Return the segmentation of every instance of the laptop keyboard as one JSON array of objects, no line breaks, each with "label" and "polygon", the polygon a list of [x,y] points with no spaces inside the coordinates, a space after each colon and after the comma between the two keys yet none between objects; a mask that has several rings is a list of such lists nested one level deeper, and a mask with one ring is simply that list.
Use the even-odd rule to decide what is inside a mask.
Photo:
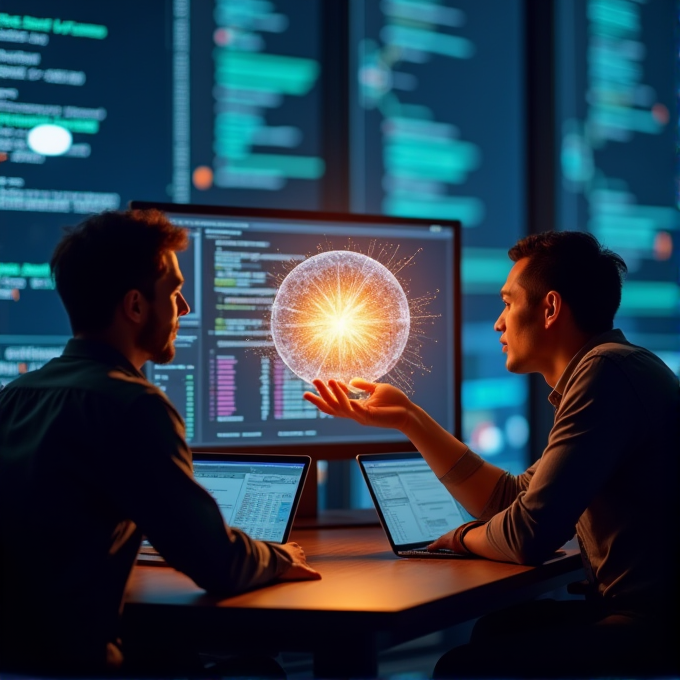
[{"label": "laptop keyboard", "polygon": [[418,549],[414,549],[412,550],[404,550],[397,552],[400,557],[434,558],[440,559],[445,558],[463,558],[470,557],[470,555],[466,553],[459,553],[446,549],[442,549],[435,551],[422,550]]}]

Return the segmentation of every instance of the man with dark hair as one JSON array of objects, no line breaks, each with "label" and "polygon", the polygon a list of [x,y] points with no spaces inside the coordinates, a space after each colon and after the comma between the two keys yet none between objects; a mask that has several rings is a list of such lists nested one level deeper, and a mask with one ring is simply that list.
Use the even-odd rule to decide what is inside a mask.
[{"label": "man with dark hair", "polygon": [[624,674],[642,677],[679,673],[676,640],[678,617],[678,533],[675,525],[679,516],[680,388],[676,375],[653,353],[631,344],[612,323],[620,302],[625,262],[589,235],[578,232],[549,232],[524,238],[508,252],[514,264],[501,291],[504,308],[496,323],[508,370],[517,373],[539,372],[553,389],[548,399],[555,409],[555,420],[542,458],[517,477],[483,460],[439,425],[395,387],[356,379],[351,384],[370,394],[365,400],[349,399],[347,386],[337,381],[314,382],[319,394],[305,393],[305,398],[329,415],[350,418],[367,425],[397,428],[412,441],[447,489],[477,519],[434,541],[430,549],[448,548],[495,560],[538,565],[577,533],[586,572],[585,599],[538,600],[481,618],[474,628],[470,643],[450,651],[436,664],[435,677],[576,677]]},{"label": "man with dark hair", "polygon": [[[246,533],[225,526],[216,502],[193,478],[191,452],[186,444],[184,422],[162,391],[148,382],[140,371],[146,360],[164,364],[174,359],[174,341],[181,317],[190,311],[181,291],[183,280],[175,251],[186,249],[189,235],[157,211],[128,211],[97,214],[70,231],[56,247],[51,263],[57,289],[69,315],[74,335],[60,357],[10,383],[0,394],[0,669],[53,674],[100,673],[124,667],[119,632],[123,593],[144,534],[171,565],[211,593],[227,596],[277,581],[321,578],[306,562],[302,549],[295,543],[280,545],[251,539]],[[186,673],[188,669],[175,667],[173,673]],[[150,672],[168,672],[152,666]],[[178,631],[180,640],[188,631]]]}]

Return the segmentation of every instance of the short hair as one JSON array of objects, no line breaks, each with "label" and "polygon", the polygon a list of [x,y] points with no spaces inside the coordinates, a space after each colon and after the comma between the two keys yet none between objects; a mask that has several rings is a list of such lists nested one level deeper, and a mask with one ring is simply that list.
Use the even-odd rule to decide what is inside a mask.
[{"label": "short hair", "polygon": [[66,234],[55,248],[50,264],[57,291],[66,309],[74,333],[103,331],[113,322],[116,307],[130,290],[137,289],[149,300],[153,300],[155,283],[165,271],[163,258],[167,252],[185,250],[189,243],[188,230],[174,226],[160,210],[105,211],[90,217],[74,227],[66,229]]},{"label": "short hair", "polygon": [[615,315],[620,305],[623,281],[627,272],[627,266],[620,256],[602,245],[589,233],[578,231],[549,231],[531,235],[522,239],[508,251],[509,258],[515,262],[529,257],[529,261],[518,282],[527,292],[529,303],[534,305],[551,290],[558,292],[572,312],[576,325],[581,331],[589,333],[601,333],[612,329]]}]

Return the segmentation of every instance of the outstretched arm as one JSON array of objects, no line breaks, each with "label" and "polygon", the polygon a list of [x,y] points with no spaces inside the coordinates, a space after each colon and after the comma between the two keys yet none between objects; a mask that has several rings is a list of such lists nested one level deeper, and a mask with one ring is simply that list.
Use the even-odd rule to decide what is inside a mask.
[{"label": "outstretched arm", "polygon": [[[445,476],[468,451],[468,447],[443,428],[421,408],[415,404],[398,388],[384,383],[373,383],[360,379],[353,379],[350,385],[368,393],[368,397],[361,399],[349,399],[349,386],[339,381],[331,380],[327,384],[319,380],[313,382],[318,395],[306,391],[304,398],[329,415],[351,419],[361,424],[396,429],[403,433],[416,447],[438,478]],[[502,469],[485,462],[473,474],[457,484],[447,486],[456,499],[476,518],[481,514],[498,480],[505,473]]]}]

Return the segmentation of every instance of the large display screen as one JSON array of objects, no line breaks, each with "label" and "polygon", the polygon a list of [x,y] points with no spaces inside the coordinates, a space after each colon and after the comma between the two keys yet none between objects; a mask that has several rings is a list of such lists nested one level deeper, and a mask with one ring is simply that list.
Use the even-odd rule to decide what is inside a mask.
[{"label": "large display screen", "polygon": [[352,210],[433,218],[456,218],[463,223],[463,260],[463,436],[474,450],[515,473],[524,470],[528,459],[528,378],[507,373],[493,325],[501,310],[499,294],[511,265],[506,252],[525,233],[524,4],[521,0],[426,0],[419,2],[352,0],[350,7],[350,202]]},{"label": "large display screen", "polygon": [[194,2],[175,0],[173,41],[175,57],[174,106],[174,174],[173,201],[183,202],[305,209],[321,208],[326,167],[322,134],[324,126],[323,88],[328,75],[323,73],[322,40],[325,3],[284,0],[257,2],[250,0],[208,0]]},{"label": "large display screen", "polygon": [[556,4],[557,64],[557,137],[560,155],[557,215],[559,228],[586,230],[624,257],[629,270],[616,323],[631,340],[657,353],[676,373],[680,374],[680,251],[677,181],[678,3],[674,0],[656,0],[647,3],[628,0],[561,0]]},{"label": "large display screen", "polygon": [[167,38],[172,18],[166,1],[99,3],[5,0],[0,8],[0,385],[41,365],[61,351],[71,333],[68,321],[49,274],[49,259],[65,225],[72,225],[95,211],[121,208],[133,195],[167,199],[172,175],[171,129],[172,125],[172,52]]},{"label": "large display screen", "polygon": [[[446,429],[457,434],[460,426],[459,229],[455,221],[358,216],[317,213],[132,202],[132,207],[159,207],[175,224],[190,229],[191,245],[178,259],[186,281],[183,292],[192,311],[181,319],[174,361],[166,365],[149,364],[144,368],[149,379],[163,389],[185,419],[189,443],[194,447],[242,450],[246,446],[270,451],[292,445],[323,446],[324,458],[337,450],[345,459],[350,452],[411,449],[406,439],[394,430],[363,427],[351,421],[328,417],[303,399],[303,392],[314,388],[296,376],[277,353],[270,329],[271,308],[279,285],[289,272],[310,256],[333,251],[362,253],[383,264],[398,280],[409,301],[411,323],[409,341],[399,362],[383,379],[401,386]],[[377,357],[386,350],[383,345],[366,348]]]}]

